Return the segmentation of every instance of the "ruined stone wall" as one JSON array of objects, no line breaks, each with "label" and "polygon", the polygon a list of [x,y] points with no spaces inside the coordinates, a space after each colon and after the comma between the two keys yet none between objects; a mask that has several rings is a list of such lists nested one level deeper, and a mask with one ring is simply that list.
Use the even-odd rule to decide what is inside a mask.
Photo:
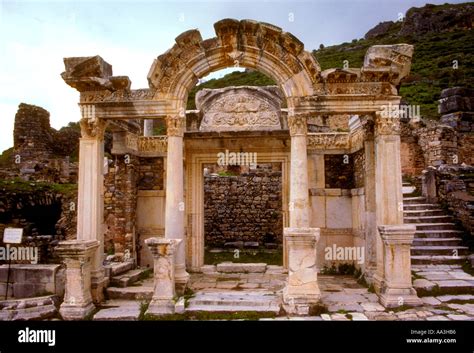
[{"label": "ruined stone wall", "polygon": [[425,182],[430,179],[434,181],[435,189],[435,194],[436,200],[449,209],[457,221],[461,223],[464,228],[474,236],[474,167],[470,166],[465,166],[455,165],[449,166],[445,165],[437,169],[431,169],[426,172],[424,176]]},{"label": "ruined stone wall", "polygon": [[104,220],[105,224],[104,243],[104,251],[109,254],[114,254],[120,260],[124,256],[126,249],[133,255],[136,215],[137,193],[137,171],[139,167],[139,158],[132,155],[117,155],[109,166],[108,172],[104,179]]},{"label": "ruined stone wall", "polygon": [[325,188],[333,188],[350,189],[354,188],[354,160],[352,155],[343,155],[339,154],[335,155],[329,154],[324,155],[325,171]]},{"label": "ruined stone wall", "polygon": [[59,182],[65,183],[72,182],[77,182],[77,165],[70,163],[70,155],[77,152],[80,134],[79,130],[71,127],[66,127],[58,131],[50,127],[49,112],[42,108],[37,106],[21,103],[15,116],[14,133],[14,149],[11,164],[12,169],[18,173],[17,175],[22,177],[27,180]]},{"label": "ruined stone wall", "polygon": [[224,177],[206,176],[204,181],[205,245],[213,247],[221,247],[227,242],[241,241],[248,242],[258,242],[260,246],[270,243],[281,243],[283,227],[282,220],[282,176],[281,171],[251,171],[242,175]]},{"label": "ruined stone wall", "polygon": [[401,141],[400,147],[402,175],[415,176],[420,175],[425,166],[425,157],[422,149],[418,142],[419,140],[419,136],[415,129],[407,122],[409,121],[402,120],[400,125],[401,129],[400,137]]},{"label": "ruined stone wall", "polygon": [[138,190],[164,190],[164,162],[162,157],[156,157],[154,158],[139,158],[138,177]]}]

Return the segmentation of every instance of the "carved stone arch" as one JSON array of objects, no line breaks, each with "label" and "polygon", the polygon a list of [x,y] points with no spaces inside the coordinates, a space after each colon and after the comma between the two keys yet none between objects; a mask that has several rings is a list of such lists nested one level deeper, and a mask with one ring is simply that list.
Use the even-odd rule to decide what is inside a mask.
[{"label": "carved stone arch", "polygon": [[156,91],[154,99],[159,100],[171,100],[175,102],[174,107],[185,108],[188,92],[197,83],[198,79],[214,71],[234,66],[249,68],[259,71],[274,79],[287,99],[289,106],[293,105],[288,98],[297,98],[313,95],[313,85],[320,81],[320,66],[309,52],[305,51],[303,43],[291,34],[271,24],[249,20],[224,19],[213,24],[217,37],[203,40],[199,31],[195,29],[184,32],[175,39],[176,44],[170,49],[155,60],[148,74],[148,80],[150,88]]}]

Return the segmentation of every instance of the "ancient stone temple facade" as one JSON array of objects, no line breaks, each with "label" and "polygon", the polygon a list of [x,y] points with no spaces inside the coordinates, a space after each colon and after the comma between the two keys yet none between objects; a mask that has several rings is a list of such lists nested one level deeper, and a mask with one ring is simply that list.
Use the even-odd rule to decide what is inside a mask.
[{"label": "ancient stone temple facade", "polygon": [[[419,303],[411,283],[410,247],[415,230],[413,226],[403,224],[403,214],[398,105],[400,101],[397,88],[401,79],[409,73],[413,47],[405,44],[373,46],[368,49],[362,68],[321,70],[318,63],[297,38],[277,27],[248,20],[225,19],[214,24],[216,37],[203,40],[198,30],[187,31],[176,38],[176,44],[152,63],[148,76],[149,88],[132,90],[127,76],[113,76],[112,67],[99,56],[65,58],[66,69],[62,76],[66,83],[80,92],[82,138],[80,142],[77,240],[60,243],[60,251],[66,259],[68,282],[62,313],[64,317],[78,317],[90,311],[92,301],[99,302],[105,282],[102,261],[107,245],[103,239],[108,227],[119,225],[122,241],[117,251],[154,266],[156,282],[153,310],[157,313],[167,312],[174,291],[185,288],[191,271],[199,272],[204,264],[204,165],[218,163],[219,153],[234,152],[243,158],[256,155],[257,163],[275,163],[281,166],[281,210],[283,230],[283,265],[288,268],[288,279],[283,298],[291,310],[317,303],[320,298],[316,269],[324,265],[326,247],[361,247],[366,260],[358,264],[374,286],[382,304],[390,306]],[[188,93],[200,78],[211,72],[236,65],[259,71],[274,79],[278,87],[246,87],[199,91],[196,103],[197,110],[186,111]],[[128,182],[126,200],[120,206],[106,206],[114,201],[111,193],[103,192],[104,175],[109,184]],[[107,127],[114,132],[113,171],[109,161],[104,161],[103,136]],[[166,135],[153,135],[150,120],[162,120],[166,126]],[[79,278],[85,284],[79,288],[74,284]],[[335,169],[342,178],[333,178]],[[133,176],[124,181],[128,172]]]}]

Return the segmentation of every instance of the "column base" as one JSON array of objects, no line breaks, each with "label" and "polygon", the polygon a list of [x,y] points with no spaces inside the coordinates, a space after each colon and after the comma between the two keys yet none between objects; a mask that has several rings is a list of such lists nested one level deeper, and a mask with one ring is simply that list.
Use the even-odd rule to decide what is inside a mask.
[{"label": "column base", "polygon": [[146,314],[148,314],[157,316],[161,315],[174,314],[175,312],[175,304],[173,300],[167,299],[152,299],[146,312]]},{"label": "column base", "polygon": [[312,308],[320,305],[321,294],[318,287],[317,291],[313,291],[313,293],[297,294],[288,294],[288,288],[286,287],[283,291],[283,307],[287,314],[304,316],[311,315]]},{"label": "column base", "polygon": [[175,265],[175,289],[178,296],[182,296],[184,293],[188,282],[190,277],[189,273],[185,270],[185,265]]},{"label": "column base", "polygon": [[94,311],[96,307],[91,303],[79,305],[73,304],[69,304],[63,303],[60,307],[60,313],[63,319],[68,321],[75,320],[83,320]]},{"label": "column base", "polygon": [[409,289],[404,289],[388,288],[384,292],[379,294],[379,301],[384,307],[389,308],[399,307],[404,305],[409,306],[419,306],[423,304],[421,300],[417,295],[416,291],[413,288]]}]

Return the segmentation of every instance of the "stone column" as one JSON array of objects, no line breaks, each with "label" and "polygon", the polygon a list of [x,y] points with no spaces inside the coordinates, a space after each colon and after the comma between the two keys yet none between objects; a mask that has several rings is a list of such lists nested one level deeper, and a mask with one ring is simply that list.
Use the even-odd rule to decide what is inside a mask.
[{"label": "stone column", "polygon": [[73,240],[75,241],[64,241],[59,243],[55,250],[62,259],[66,265],[66,284],[64,300],[60,308],[60,313],[65,320],[82,320],[95,309],[91,293],[91,266],[100,242],[91,240],[87,241]]},{"label": "stone column", "polygon": [[422,303],[412,285],[411,272],[411,259],[410,248],[413,241],[414,235],[416,229],[415,225],[383,225],[378,227],[383,244],[384,273],[383,274],[384,279],[379,295],[381,304],[387,307],[395,307],[405,305],[421,305]]},{"label": "stone column", "polygon": [[153,136],[153,130],[154,120],[152,119],[145,119],[144,122],[144,136],[146,137]]},{"label": "stone column", "polygon": [[377,263],[376,250],[378,234],[376,219],[376,206],[375,183],[375,163],[374,140],[374,122],[366,116],[362,121],[364,132],[364,143],[365,165],[364,183],[365,187],[365,230],[366,234],[365,243],[365,265],[364,269],[366,278],[371,282],[373,277],[376,273],[377,267]]},{"label": "stone column", "polygon": [[152,253],[154,261],[154,293],[147,311],[148,314],[156,315],[173,314],[175,310],[174,298],[176,294],[175,287],[175,252],[182,240],[175,239],[149,238],[144,241]]},{"label": "stone column", "polygon": [[319,228],[284,228],[284,234],[287,244],[289,257],[288,276],[288,282],[283,292],[284,303],[290,306],[288,311],[301,314],[307,314],[310,305],[318,302],[321,296],[317,279],[317,242],[319,241],[320,233]]},{"label": "stone column", "polygon": [[183,138],[185,126],[185,117],[176,115],[166,117],[168,141],[166,168],[166,193],[165,216],[165,239],[177,239],[184,240],[178,246],[176,250],[175,275],[177,290],[183,292],[189,278],[189,275],[186,270],[185,261],[185,234],[184,183],[183,160]]},{"label": "stone column", "polygon": [[103,299],[103,290],[106,283],[105,274],[103,266],[104,243],[103,234],[103,175],[104,169],[103,165],[104,149],[103,139],[106,126],[106,122],[100,119],[95,116],[95,110],[93,105],[82,105],[81,109],[83,117],[80,122],[82,135],[79,145],[78,203],[77,222],[77,239],[87,241],[98,241],[99,245],[96,250],[92,259],[91,274],[91,282],[92,296],[95,302],[101,302]]},{"label": "stone column", "polygon": [[289,206],[290,218],[290,227],[284,229],[284,236],[288,258],[288,281],[284,291],[284,301],[287,312],[298,314],[308,314],[310,305],[319,301],[320,293],[317,281],[317,250],[316,246],[319,239],[319,228],[309,228],[309,200],[308,181],[307,132],[306,116],[290,114],[288,118],[288,122],[291,138],[290,185],[290,202]]},{"label": "stone column", "polygon": [[[400,153],[399,118],[397,112],[383,113],[379,112],[375,114],[375,143],[374,147],[375,175],[375,201],[376,221],[377,227],[384,225],[401,225],[404,223],[403,218],[403,206],[402,183]],[[377,268],[372,280],[376,291],[380,296],[383,285],[385,269],[384,246],[382,239],[379,232],[376,243],[376,248]]]},{"label": "stone column", "polygon": [[307,136],[307,129],[306,116],[302,115],[288,115],[288,122],[291,138],[290,174],[290,202],[289,206],[290,220],[289,224],[291,228],[309,227],[309,203],[308,180]]}]

